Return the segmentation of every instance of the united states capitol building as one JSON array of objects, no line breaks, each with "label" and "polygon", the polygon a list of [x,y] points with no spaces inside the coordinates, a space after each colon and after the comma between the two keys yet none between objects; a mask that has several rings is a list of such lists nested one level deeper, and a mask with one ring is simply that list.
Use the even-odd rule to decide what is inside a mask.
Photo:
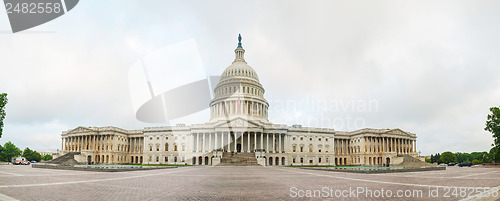
[{"label": "united states capitol building", "polygon": [[129,130],[113,127],[81,127],[62,132],[62,154],[77,152],[74,158],[80,163],[91,164],[184,164],[193,165],[256,164],[264,166],[283,165],[392,165],[402,162],[401,154],[416,156],[416,135],[399,129],[363,129],[350,132],[337,131],[333,129],[303,127],[299,125],[290,126],[271,123],[268,119],[268,110],[270,106],[264,97],[265,91],[255,70],[247,64],[244,58],[244,50],[239,36],[239,42],[235,52],[235,60],[222,72],[220,80],[214,89],[214,97],[210,103],[210,120],[204,124],[182,125],[159,127],[148,127],[141,130]]}]

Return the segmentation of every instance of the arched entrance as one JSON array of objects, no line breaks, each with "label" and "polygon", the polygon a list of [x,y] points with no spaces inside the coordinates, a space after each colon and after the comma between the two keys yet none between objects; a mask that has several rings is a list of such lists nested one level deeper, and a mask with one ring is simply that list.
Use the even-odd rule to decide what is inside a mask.
[{"label": "arched entrance", "polygon": [[200,155],[198,165],[202,165],[203,157],[201,156]]},{"label": "arched entrance", "polygon": [[269,164],[267,165],[272,166],[273,162],[273,158],[271,157],[269,157]]},{"label": "arched entrance", "polygon": [[91,165],[91,160],[92,158],[90,154],[89,156],[87,156],[88,165]]},{"label": "arched entrance", "polygon": [[276,157],[275,160],[275,165],[279,165],[279,157]]},{"label": "arched entrance", "polygon": [[388,156],[386,159],[386,166],[389,167],[390,165],[390,159]]},{"label": "arched entrance", "polygon": [[140,156],[140,164],[144,163],[143,162],[143,156]]},{"label": "arched entrance", "polygon": [[193,157],[192,160],[192,165],[195,165],[196,163],[196,157]]},{"label": "arched entrance", "polygon": [[205,158],[205,165],[209,165],[209,159],[207,155]]},{"label": "arched entrance", "polygon": [[285,157],[282,157],[282,161],[281,165],[285,165]]}]

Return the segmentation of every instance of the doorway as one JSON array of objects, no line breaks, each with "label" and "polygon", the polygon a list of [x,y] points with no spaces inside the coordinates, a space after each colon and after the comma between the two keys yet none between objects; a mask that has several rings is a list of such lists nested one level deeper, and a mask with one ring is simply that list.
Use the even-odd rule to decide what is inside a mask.
[{"label": "doorway", "polygon": [[237,144],[237,152],[241,152],[241,144]]}]

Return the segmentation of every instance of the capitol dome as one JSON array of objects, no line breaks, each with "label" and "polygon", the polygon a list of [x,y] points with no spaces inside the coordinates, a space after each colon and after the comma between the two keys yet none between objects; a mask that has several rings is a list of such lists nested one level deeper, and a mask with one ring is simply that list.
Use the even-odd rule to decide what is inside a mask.
[{"label": "capitol dome", "polygon": [[268,122],[268,115],[267,113],[269,104],[264,97],[265,90],[259,81],[258,75],[252,67],[248,65],[244,58],[245,51],[242,46],[241,41],[241,34],[238,38],[239,42],[237,47],[235,50],[235,59],[230,66],[225,69],[222,74],[219,82],[214,90],[215,97],[212,100],[210,104],[211,112],[211,121],[226,120],[236,117],[242,117],[246,119],[264,122]]},{"label": "capitol dome", "polygon": [[258,76],[254,69],[245,62],[237,61],[239,62],[234,62],[224,70],[224,71],[221,75],[221,79],[224,79],[228,77],[233,77],[238,76],[252,78],[257,80],[258,82]]}]

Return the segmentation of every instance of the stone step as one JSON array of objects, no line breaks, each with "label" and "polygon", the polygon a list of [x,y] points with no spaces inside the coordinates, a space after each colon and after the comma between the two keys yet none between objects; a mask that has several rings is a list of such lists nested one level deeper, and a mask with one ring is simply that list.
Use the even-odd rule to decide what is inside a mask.
[{"label": "stone step", "polygon": [[258,165],[257,160],[255,157],[255,153],[223,153],[223,155],[221,159],[221,163],[217,166],[251,166]]},{"label": "stone step", "polygon": [[57,164],[71,164],[78,163],[74,158],[75,155],[79,155],[82,153],[78,152],[70,152],[64,155],[54,159],[46,162],[46,163]]}]

